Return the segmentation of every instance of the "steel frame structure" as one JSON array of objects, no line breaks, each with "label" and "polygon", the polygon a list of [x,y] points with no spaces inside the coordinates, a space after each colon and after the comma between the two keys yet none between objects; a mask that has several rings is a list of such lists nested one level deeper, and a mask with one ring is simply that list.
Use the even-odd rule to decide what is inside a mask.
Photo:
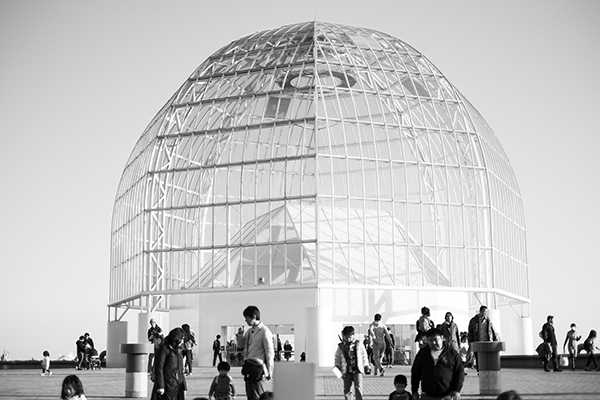
[{"label": "steel frame structure", "polygon": [[169,295],[214,290],[261,290],[271,286],[307,287],[364,285],[404,290],[461,290],[472,293],[471,303],[529,304],[525,227],[522,201],[513,169],[500,143],[481,115],[429,60],[406,43],[378,31],[314,21],[257,32],[226,45],[201,64],[152,120],[133,150],[122,175],[113,211],[109,306],[118,320],[130,307],[147,311],[169,310]]}]

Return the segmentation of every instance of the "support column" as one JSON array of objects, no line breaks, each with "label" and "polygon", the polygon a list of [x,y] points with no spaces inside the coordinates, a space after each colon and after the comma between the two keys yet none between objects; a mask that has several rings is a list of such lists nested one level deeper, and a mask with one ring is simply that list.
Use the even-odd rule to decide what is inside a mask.
[{"label": "support column", "polygon": [[305,329],[306,333],[306,361],[315,364],[320,367],[334,366],[334,345],[336,341],[333,335],[332,324],[332,309],[328,307],[310,307],[306,309],[306,325]]},{"label": "support column", "polygon": [[127,359],[126,366],[125,397],[130,398],[148,397],[148,385],[147,362],[148,353],[153,350],[153,346],[150,344],[136,344],[130,343],[121,345],[121,353],[126,354]]},{"label": "support column", "polygon": [[500,371],[501,367],[500,356],[500,351],[505,351],[505,342],[484,341],[480,342],[472,342],[472,350],[477,353],[480,394],[483,395],[497,395],[501,393],[501,378]]},{"label": "support column", "polygon": [[106,368],[124,368],[126,365],[126,355],[120,352],[120,344],[127,343],[128,325],[126,321],[108,321],[107,326],[107,351]]}]

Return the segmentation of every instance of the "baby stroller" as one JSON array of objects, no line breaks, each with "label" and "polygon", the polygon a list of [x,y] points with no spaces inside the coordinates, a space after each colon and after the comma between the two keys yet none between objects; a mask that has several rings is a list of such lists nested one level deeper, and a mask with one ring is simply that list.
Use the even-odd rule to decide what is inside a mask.
[{"label": "baby stroller", "polygon": [[97,350],[95,349],[90,349],[89,354],[89,363],[88,367],[93,370],[100,369],[102,369],[101,365],[101,361]]}]

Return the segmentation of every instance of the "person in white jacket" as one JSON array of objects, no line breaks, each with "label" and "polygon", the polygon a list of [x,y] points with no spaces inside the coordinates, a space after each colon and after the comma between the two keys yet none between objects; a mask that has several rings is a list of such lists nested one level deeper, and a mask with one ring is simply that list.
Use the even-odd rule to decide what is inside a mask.
[{"label": "person in white jacket", "polygon": [[344,395],[346,399],[352,398],[351,389],[354,384],[355,394],[357,400],[362,400],[362,382],[365,371],[369,364],[366,350],[362,342],[355,339],[355,331],[353,326],[346,326],[342,331],[342,340],[338,345],[335,355],[335,359],[334,364],[341,374],[344,385]]}]

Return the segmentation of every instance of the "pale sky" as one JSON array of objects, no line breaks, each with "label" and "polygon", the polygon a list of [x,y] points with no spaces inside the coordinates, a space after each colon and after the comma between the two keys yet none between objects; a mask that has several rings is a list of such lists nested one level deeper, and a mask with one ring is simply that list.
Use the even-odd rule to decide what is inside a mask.
[{"label": "pale sky", "polygon": [[525,206],[533,331],[537,334],[549,313],[554,315],[559,341],[574,321],[582,335],[600,327],[598,307],[600,199],[600,130],[597,118],[600,113],[600,1],[395,1],[44,1],[0,0],[0,269],[2,273],[0,296],[0,351],[9,350],[13,359],[41,358],[42,350],[49,350],[53,358],[74,351],[77,336],[89,331],[100,350],[105,350],[112,207],[120,177],[131,150],[151,119],[198,65],[218,49],[236,39],[256,31],[312,19],[379,30],[407,42],[430,59],[482,114],[498,137],[513,165]]}]

